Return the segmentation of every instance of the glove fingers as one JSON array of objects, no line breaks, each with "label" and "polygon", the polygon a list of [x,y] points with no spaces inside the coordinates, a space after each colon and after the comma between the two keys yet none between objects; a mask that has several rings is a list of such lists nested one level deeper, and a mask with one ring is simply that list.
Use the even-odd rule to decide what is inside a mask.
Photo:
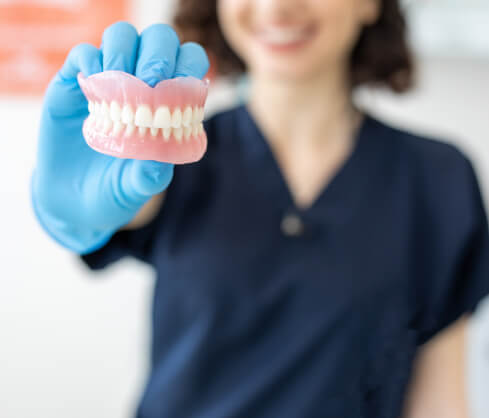
[{"label": "glove fingers", "polygon": [[152,87],[162,80],[172,78],[175,70],[176,63],[180,42],[176,33],[170,26],[163,24],[155,24],[145,29],[141,34],[140,39],[140,44],[135,75]]},{"label": "glove fingers", "polygon": [[209,61],[206,53],[203,47],[198,44],[191,42],[189,42],[184,44],[180,47],[175,70],[174,77],[180,77],[191,76],[202,79],[207,73],[209,69]]},{"label": "glove fingers", "polygon": [[[66,137],[81,130],[81,119],[88,113],[86,100],[80,88],[76,77],[80,71],[86,76],[102,71],[102,55],[100,50],[92,45],[88,44],[79,44],[72,49],[63,65],[49,85],[44,98],[44,103],[42,115],[41,132],[41,138],[61,143],[66,143]],[[60,125],[60,121],[65,121],[65,125]],[[47,144],[42,144],[43,148]]]},{"label": "glove fingers", "polygon": [[136,206],[142,204],[152,196],[165,190],[172,181],[174,165],[169,163],[164,163],[153,161],[131,160],[126,160],[121,173],[120,184],[120,190],[121,196],[117,199],[121,202],[127,202],[127,206]]},{"label": "glove fingers", "polygon": [[103,56],[103,70],[118,70],[133,74],[135,69],[135,65],[139,43],[139,36],[137,31],[134,26],[126,22],[117,22],[106,29],[103,35],[101,48]]},{"label": "glove fingers", "polygon": [[64,81],[76,80],[77,75],[80,71],[87,77],[91,75],[102,71],[102,55],[100,50],[92,45],[83,43],[74,47],[70,52],[62,68],[58,73],[59,77]]}]

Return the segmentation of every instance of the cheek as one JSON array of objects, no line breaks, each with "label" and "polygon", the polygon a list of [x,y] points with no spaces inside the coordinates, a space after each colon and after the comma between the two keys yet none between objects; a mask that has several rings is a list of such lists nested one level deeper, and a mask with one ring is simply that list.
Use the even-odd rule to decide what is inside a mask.
[{"label": "cheek", "polygon": [[[317,16],[320,16],[320,23],[321,28],[320,35],[316,44],[316,49],[323,51],[322,55],[326,54],[331,58],[341,59],[349,56],[351,51],[357,40],[362,27],[355,10],[356,1],[348,0],[330,0],[318,5]],[[314,0],[315,3],[321,0]]]},{"label": "cheek", "polygon": [[218,22],[222,32],[226,40],[232,49],[240,56],[246,55],[246,26],[249,19],[250,11],[250,4],[251,0],[217,0],[217,10]]}]

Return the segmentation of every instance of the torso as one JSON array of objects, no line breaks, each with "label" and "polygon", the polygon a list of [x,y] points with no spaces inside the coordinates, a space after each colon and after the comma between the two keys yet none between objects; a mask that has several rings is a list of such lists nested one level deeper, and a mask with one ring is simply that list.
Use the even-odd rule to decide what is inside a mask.
[{"label": "torso", "polygon": [[273,140],[272,131],[268,132],[265,120],[260,121],[265,125],[260,128],[265,132],[264,139],[267,143],[271,153],[285,183],[297,207],[305,210],[312,205],[327,187],[329,182],[351,154],[360,127],[364,117],[357,109],[353,108],[333,125],[331,123],[321,136],[314,141],[304,137],[290,138],[288,132],[281,132],[285,137],[278,140]]},{"label": "torso", "polygon": [[353,148],[353,140],[349,138],[343,138],[342,140],[334,141],[331,145],[322,147],[306,147],[299,144],[295,147],[286,146],[280,147],[274,147],[270,144],[276,161],[297,207],[305,209],[311,206],[317,199],[323,190],[326,189],[330,180],[349,156]]},{"label": "torso", "polygon": [[[469,209],[460,210],[459,202],[470,201],[466,194],[472,187],[462,175],[463,159],[446,145],[415,138],[368,119],[351,150],[320,155],[273,152],[244,108],[222,114],[208,122],[209,151],[200,163],[175,167],[175,175],[155,224],[150,225],[155,235],[144,250],[157,272],[153,311],[152,374],[140,408],[140,417],[237,417],[272,418],[283,416],[310,418],[332,417],[399,418],[418,343],[440,324],[430,301],[453,285],[447,281],[454,276]],[[292,210],[300,216],[305,227],[301,235],[290,235],[280,226],[285,215]]]}]

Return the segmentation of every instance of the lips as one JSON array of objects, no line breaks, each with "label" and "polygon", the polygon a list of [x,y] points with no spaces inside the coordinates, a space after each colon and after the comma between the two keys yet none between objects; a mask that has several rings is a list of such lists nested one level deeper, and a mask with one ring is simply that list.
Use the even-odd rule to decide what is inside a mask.
[{"label": "lips", "polygon": [[311,38],[314,33],[314,27],[310,25],[306,26],[303,25],[299,26],[272,26],[261,29],[256,32],[256,36],[259,41],[267,46],[276,47],[283,47],[292,46],[304,43]]}]

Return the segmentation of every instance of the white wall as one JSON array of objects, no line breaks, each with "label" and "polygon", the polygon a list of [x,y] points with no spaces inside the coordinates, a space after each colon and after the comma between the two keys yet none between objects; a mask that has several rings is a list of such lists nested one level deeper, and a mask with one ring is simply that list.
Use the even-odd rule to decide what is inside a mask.
[{"label": "white wall", "polygon": [[[0,417],[17,418],[43,417],[56,418],[114,418],[129,417],[141,390],[147,368],[148,325],[153,273],[150,268],[131,260],[126,260],[100,274],[92,274],[72,255],[51,241],[34,219],[29,202],[29,177],[34,164],[40,104],[39,99],[23,99],[0,97],[1,148],[0,165],[1,206],[0,229],[3,238],[0,243]],[[489,158],[487,101],[489,96],[489,63],[425,60],[422,64],[418,91],[401,99],[385,94],[364,94],[361,99],[378,113],[395,122],[427,132],[438,133],[459,144],[473,159],[478,170],[486,199],[489,199]],[[146,9],[138,11],[139,28],[157,18]],[[224,95],[210,100],[217,107]],[[154,0],[151,5],[163,4]]]}]

